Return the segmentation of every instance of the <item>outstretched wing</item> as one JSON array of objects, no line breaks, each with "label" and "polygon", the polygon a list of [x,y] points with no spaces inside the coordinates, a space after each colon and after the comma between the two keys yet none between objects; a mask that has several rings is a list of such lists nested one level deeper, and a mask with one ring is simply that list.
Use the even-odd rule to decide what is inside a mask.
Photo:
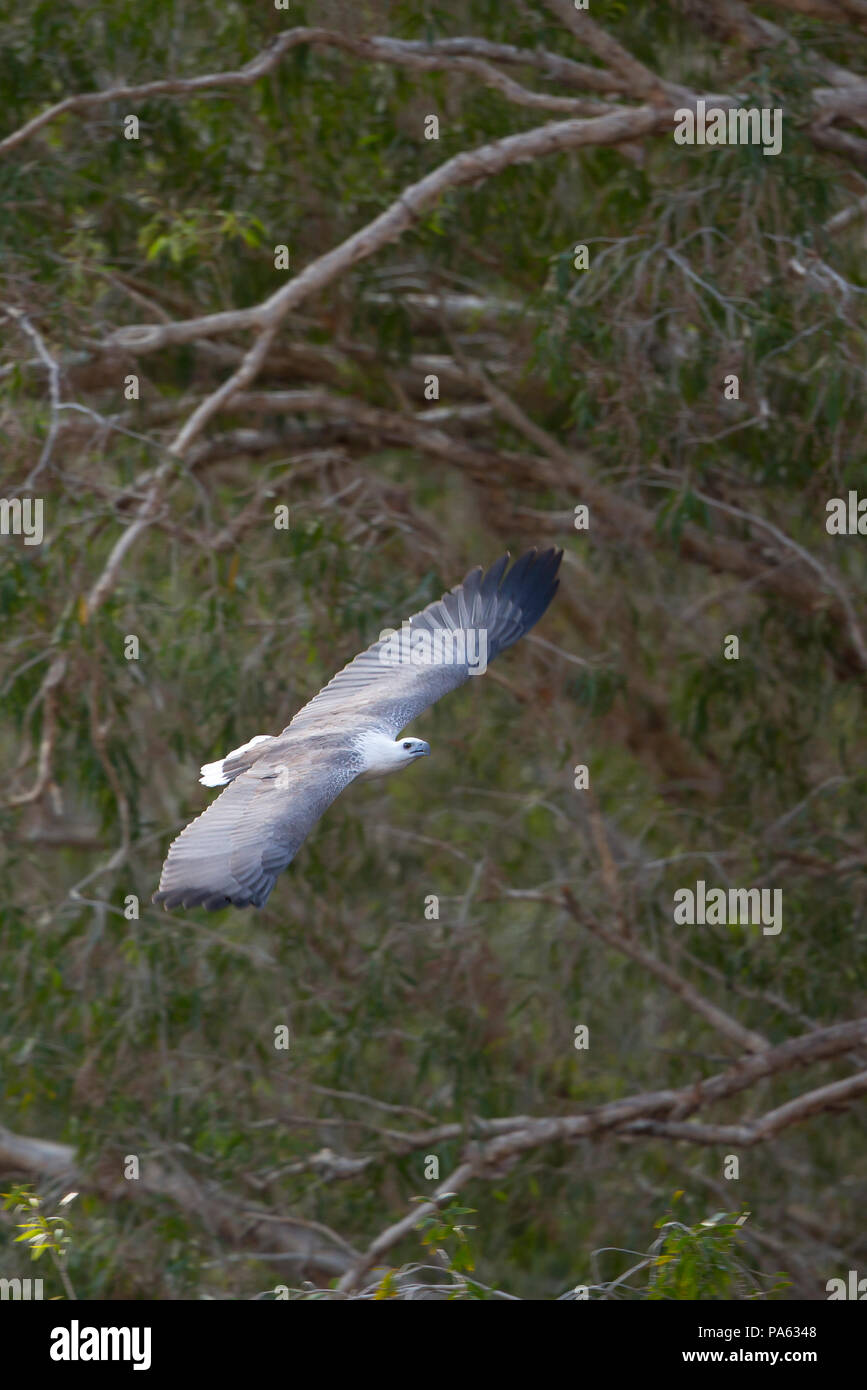
[{"label": "outstretched wing", "polygon": [[162,870],[159,889],[152,899],[166,908],[202,906],[213,911],[230,905],[263,907],[280,872],[291,862],[313,825],[358,772],[346,755],[346,741],[320,738],[283,741],[236,777],[218,798],[173,841]]},{"label": "outstretched wing", "polygon": [[284,733],[351,719],[362,724],[375,724],[396,737],[415,717],[447,693],[463,684],[481,660],[490,661],[525,634],[540,618],[556,594],[562,550],[550,549],[539,554],[535,549],[525,552],[504,576],[509,557],[507,553],[486,572],[479,567],[470,572],[462,583],[412,617],[402,630],[403,639],[381,638],[341,670],[293,719]]},{"label": "outstretched wing", "polygon": [[408,642],[381,639],[342,670],[299,712],[279,737],[260,736],[202,770],[205,785],[229,784],[224,792],[172,842],[153,901],[168,908],[201,906],[213,910],[230,905],[262,907],[279,873],[291,862],[313,825],[361,769],[356,739],[372,725],[396,736],[412,719],[516,641],[538,621],[556,593],[562,551],[526,552],[506,574],[507,554],[485,573],[478,567],[461,584],[408,620]]}]

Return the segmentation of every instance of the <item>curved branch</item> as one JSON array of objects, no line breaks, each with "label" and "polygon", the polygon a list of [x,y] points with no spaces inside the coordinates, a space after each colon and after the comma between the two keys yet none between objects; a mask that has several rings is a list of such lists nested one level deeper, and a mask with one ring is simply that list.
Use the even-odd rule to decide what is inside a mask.
[{"label": "curved branch", "polygon": [[0,141],[0,155],[8,153],[62,115],[87,112],[113,102],[143,102],[159,96],[198,96],[214,91],[248,87],[277,68],[286,54],[297,46],[334,47],[361,58],[424,71],[448,69],[476,76],[517,105],[576,111],[579,106],[587,109],[593,104],[531,91],[493,68],[490,59],[537,67],[564,81],[612,93],[624,87],[623,80],[602,70],[574,63],[552,54],[528,52],[471,38],[429,43],[408,42],[385,37],[362,38],[317,27],[296,27],[281,34],[242,68],[190,78],[166,78],[140,84],[120,84],[107,89],[68,97],[46,109]]},{"label": "curved branch", "polygon": [[698,1085],[631,1096],[579,1115],[539,1118],[479,1145],[469,1145],[458,1167],[436,1189],[433,1196],[379,1234],[336,1286],[342,1293],[350,1293],[380,1258],[472,1179],[500,1170],[501,1165],[545,1144],[574,1141],[614,1132],[629,1135],[660,1133],[700,1143],[737,1142],[751,1145],[768,1140],[781,1130],[820,1112],[833,1110],[867,1092],[867,1071],[806,1093],[746,1125],[711,1127],[676,1123],[701,1104],[735,1095],[767,1076],[779,1074],[793,1067],[839,1055],[867,1039],[867,1018],[812,1032],[758,1054],[748,1055],[726,1071]]},{"label": "curved branch", "polygon": [[553,154],[589,146],[619,144],[656,131],[672,129],[673,110],[646,105],[614,111],[598,117],[546,124],[457,154],[404,190],[382,214],[308,265],[298,275],[257,306],[163,324],[134,325],[114,331],[106,345],[144,353],[206,337],[249,329],[258,330],[274,327],[311,294],[323,290],[346,271],[400,237],[450,189],[479,183],[515,165]]}]

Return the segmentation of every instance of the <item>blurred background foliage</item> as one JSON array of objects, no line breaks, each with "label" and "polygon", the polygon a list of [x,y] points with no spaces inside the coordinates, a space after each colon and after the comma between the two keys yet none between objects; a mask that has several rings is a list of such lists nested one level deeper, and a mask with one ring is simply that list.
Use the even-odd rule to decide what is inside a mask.
[{"label": "blurred background foliage", "polygon": [[[115,327],[254,305],[285,281],[272,250],[288,244],[292,274],[388,207],[404,187],[457,153],[545,120],[463,73],[407,71],[305,46],[251,88],[136,104],[142,139],[123,140],[124,101],[61,117],[0,161],[2,301],[25,311],[64,368],[63,393],[104,418],[69,412],[36,492],[46,499],[46,543],[1,540],[3,757],[10,799],[34,785],[47,716],[42,682],[58,654],[67,662],[53,716],[51,776],[37,798],[0,810],[2,1122],[13,1132],[73,1144],[85,1169],[117,1178],[129,1153],[208,1192],[203,1206],[154,1192],[82,1190],[66,1267],[79,1298],[252,1297],[275,1284],[326,1283],[338,1267],[308,1253],[268,1262],[218,1213],[250,1204],[361,1246],[429,1189],[421,1151],[401,1152],[386,1132],[487,1116],[564,1114],[645,1089],[680,1086],[722,1068],[736,1051],[661,986],[554,906],[520,895],[569,885],[588,918],[621,924],[739,1020],[774,1041],[858,1014],[864,996],[864,687],[832,589],[770,525],[837,578],[863,617],[865,539],[825,534],[825,501],[864,484],[864,220],[829,236],[827,220],[866,192],[858,166],[814,146],[806,129],[817,54],[863,72],[865,37],[848,27],[768,8],[800,48],[743,50],[688,4],[594,4],[594,18],[667,79],[785,109],[783,152],[681,149],[669,139],[555,155],[447,195],[421,223],[289,316],[255,389],[321,388],[419,423],[437,408],[456,451],[439,457],[334,413],[228,410],[187,461],[98,614],[84,601],[178,426],[234,365],[241,335],[135,357],[100,349]],[[197,768],[260,732],[273,732],[360,648],[501,551],[552,541],[566,548],[561,594],[532,639],[417,723],[434,756],[402,777],[351,789],[328,813],[260,913],[166,915],[149,905],[169,839],[206,804]],[[747,1297],[754,1288],[822,1298],[826,1279],[865,1265],[863,1113],[816,1119],[741,1157],[741,1181],[724,1182],[719,1149],[613,1139],[542,1149],[467,1193],[474,1277],[523,1297],[550,1298],[592,1278],[593,1250],[609,1249],[595,1283],[616,1279],[647,1248],[676,1188],[683,1232],[743,1203],[749,1279],[702,1273],[695,1240],[670,1236],[657,1276],[635,1280],[636,1297]],[[5,135],[52,100],[117,84],[239,68],[289,24],[427,40],[462,34],[587,58],[541,4],[294,4],[46,3],[0,7],[0,101]],[[45,371],[22,329],[6,317],[0,366],[0,446],[5,496],[34,468],[51,423]],[[783,888],[784,929],[673,926],[672,893],[702,877],[709,885]],[[571,525],[583,491],[484,396],[468,365],[485,373],[613,499],[640,509],[650,529],[592,506],[588,532]],[[796,1073],[717,1109],[721,1122],[773,1108],[803,1087]],[[728,572],[683,545],[693,535],[736,547],[745,568]],[[3,1276],[28,1273],[11,1223],[0,1249]],[[439,403],[422,396],[430,357],[444,362]],[[321,1152],[370,1160],[360,1172],[336,1175]],[[425,1259],[421,1233],[395,1251],[395,1263]],[[770,572],[800,574],[801,594],[765,582]],[[123,376],[140,373],[141,400],[123,400]],[[572,269],[575,243],[590,246],[591,272]],[[573,790],[575,764],[590,766],[591,792]],[[436,1145],[443,1177],[462,1146]],[[723,399],[725,374],[739,375],[740,400]],[[740,660],[723,659],[725,635],[739,635]],[[589,1051],[572,1046],[577,1023],[590,1025]],[[440,115],[439,141],[421,135],[429,112]],[[274,1029],[285,1023],[292,1045],[275,1052]]]}]

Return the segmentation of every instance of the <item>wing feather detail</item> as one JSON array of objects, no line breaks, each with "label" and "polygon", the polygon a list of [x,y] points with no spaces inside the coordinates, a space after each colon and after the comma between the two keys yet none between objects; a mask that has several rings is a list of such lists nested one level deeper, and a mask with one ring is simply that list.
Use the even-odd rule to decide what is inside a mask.
[{"label": "wing feather detail", "polygon": [[[278,875],[292,860],[314,825],[343,789],[365,768],[359,744],[370,729],[396,736],[425,709],[469,679],[474,666],[480,667],[483,640],[485,665],[530,630],[549,606],[558,588],[562,550],[526,551],[509,570],[507,553],[485,572],[478,566],[461,583],[409,619],[400,634],[408,633],[410,651],[395,658],[394,639],[380,639],[341,670],[292,720],[279,736],[259,736],[201,770],[205,784],[229,785],[171,844],[153,901],[168,908],[201,906],[211,911],[231,905],[263,907]],[[414,643],[427,644],[428,659],[416,662],[411,651]],[[476,635],[474,654],[470,654],[470,634]]]},{"label": "wing feather detail", "polygon": [[173,841],[162,869],[159,888],[152,900],[168,909],[199,906],[214,910],[228,906],[264,906],[279,873],[290,863],[317,821],[359,770],[344,739],[323,747],[324,740],[272,740],[273,746],[250,768],[236,776],[229,786]]},{"label": "wing feather detail", "polygon": [[[469,636],[476,635],[476,653],[480,653],[480,634],[485,633],[487,663],[522,637],[543,615],[559,587],[557,575],[563,552],[552,548],[540,553],[535,549],[525,552],[506,573],[509,556],[505,555],[485,572],[478,566],[457,586],[409,619],[408,644],[420,640],[416,634],[465,634],[465,648],[469,650]],[[393,638],[383,638],[372,644],[332,678],[324,688],[296,714],[283,733],[347,719],[375,725],[396,737],[409,723],[448,692],[461,686],[471,676],[471,661],[391,662],[390,655],[396,646]]]}]

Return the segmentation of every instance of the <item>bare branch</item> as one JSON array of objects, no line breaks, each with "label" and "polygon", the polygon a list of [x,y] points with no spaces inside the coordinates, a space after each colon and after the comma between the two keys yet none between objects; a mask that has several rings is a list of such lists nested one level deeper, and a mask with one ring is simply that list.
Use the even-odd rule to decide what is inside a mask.
[{"label": "bare branch", "polygon": [[562,895],[563,902],[574,920],[585,926],[603,941],[642,966],[645,971],[659,980],[721,1034],[748,1052],[758,1053],[767,1051],[769,1044],[765,1038],[740,1024],[716,1005],[676,972],[633,938],[603,926],[589,914],[581,910],[570,890],[565,888]]},{"label": "bare branch", "polygon": [[867,1092],[867,1070],[808,1092],[767,1113],[757,1121],[736,1125],[714,1125],[648,1120],[638,1120],[621,1132],[650,1137],[661,1137],[705,1145],[720,1144],[743,1147],[751,1147],[769,1140],[785,1129],[821,1113],[841,1108]]},{"label": "bare branch", "polygon": [[146,1156],[142,1162],[141,1181],[131,1185],[122,1178],[122,1164],[119,1156],[114,1165],[103,1159],[95,1171],[83,1169],[72,1145],[18,1135],[0,1124],[0,1170],[50,1176],[72,1186],[93,1191],[105,1201],[129,1200],[131,1191],[170,1200],[220,1238],[238,1248],[256,1247],[257,1258],[268,1258],[271,1251],[281,1258],[290,1258],[327,1278],[344,1273],[360,1256],[343,1238],[322,1224],[293,1217],[281,1217],[239,1201],[213,1182],[197,1179],[173,1161],[165,1162]]},{"label": "bare branch", "polygon": [[616,91],[622,85],[617,78],[548,53],[523,52],[508,45],[489,44],[482,40],[462,39],[427,44],[402,41],[384,37],[363,38],[315,27],[297,27],[283,32],[241,69],[187,78],[161,79],[141,84],[121,84],[104,90],[68,97],[45,110],[0,141],[0,156],[12,150],[63,114],[89,112],[112,102],[141,103],[159,96],[200,96],[209,92],[249,87],[277,68],[287,53],[302,45],[337,48],[361,58],[424,71],[447,69],[470,74],[500,91],[509,100],[523,106],[534,106],[554,110],[589,111],[594,104],[528,90],[495,69],[489,59],[541,68],[551,75],[577,86],[592,86],[601,91]]},{"label": "bare branch", "polygon": [[577,11],[571,0],[545,0],[546,7],[554,13],[577,39],[588,48],[609,68],[620,75],[635,95],[648,100],[672,100],[688,94],[686,89],[666,82],[622,46],[611,34],[592,19],[586,11]]},{"label": "bare branch", "polygon": [[[867,1039],[867,1018],[812,1032],[763,1052],[740,1059],[732,1068],[697,1085],[630,1096],[578,1115],[535,1119],[483,1144],[471,1145],[456,1169],[437,1188],[431,1198],[380,1233],[340,1281],[338,1289],[348,1294],[387,1252],[472,1179],[499,1170],[503,1164],[548,1143],[571,1142],[606,1133],[640,1134],[645,1124],[669,1126],[704,1104],[731,1096],[751,1087],[756,1081],[801,1065],[839,1055]],[[730,1142],[730,1128],[748,1137],[743,1142],[763,1143],[791,1124],[848,1103],[867,1091],[867,1073],[863,1072],[807,1093],[766,1115],[761,1121],[743,1127],[720,1127],[725,1137],[719,1142]],[[702,1138],[703,1126],[679,1125],[670,1137],[715,1143],[710,1137]]]},{"label": "bare branch", "polygon": [[51,416],[49,428],[38,461],[18,491],[30,491],[36,479],[50,461],[53,449],[60,426],[59,412],[61,407],[60,370],[59,363],[48,351],[41,335],[23,311],[12,306],[3,305],[5,312],[16,321],[34,344],[40,361],[46,368],[48,373]]},{"label": "bare branch", "polygon": [[459,153],[406,189],[381,215],[313,262],[261,304],[248,309],[228,311],[167,324],[131,326],[114,331],[106,343],[140,353],[154,352],[165,346],[248,329],[276,328],[289,312],[314,293],[319,292],[361,260],[365,260],[407,231],[447,190],[484,181],[511,166],[554,154],[593,145],[615,145],[655,131],[671,130],[672,111],[649,106],[640,106],[589,119],[552,123]]}]

